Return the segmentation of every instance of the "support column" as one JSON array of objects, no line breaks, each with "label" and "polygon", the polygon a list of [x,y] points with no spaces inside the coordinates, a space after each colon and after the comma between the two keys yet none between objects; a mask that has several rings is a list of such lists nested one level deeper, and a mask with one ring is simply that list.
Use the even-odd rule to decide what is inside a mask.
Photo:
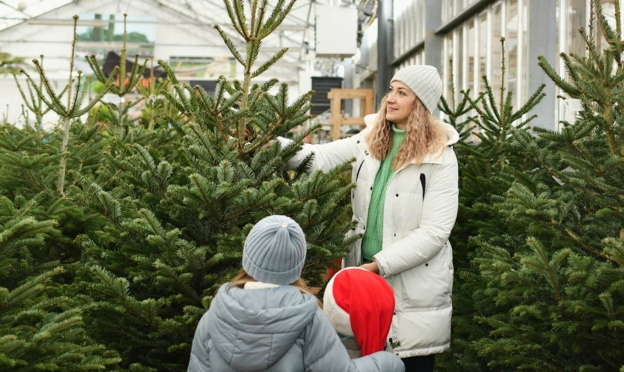
[{"label": "support column", "polygon": [[556,8],[556,1],[532,0],[526,0],[528,9],[527,20],[527,54],[526,67],[527,89],[525,100],[537,90],[541,84],[547,84],[543,91],[546,95],[541,102],[530,111],[527,115],[538,115],[530,124],[531,125],[553,130],[557,128],[555,113],[556,102],[555,85],[537,64],[539,56],[544,56],[552,66],[558,66],[558,60],[556,46],[557,31]]},{"label": "support column", "polygon": [[[442,2],[439,0],[426,0],[425,5],[425,64],[436,67],[442,77],[442,68],[443,38],[435,34],[435,31],[442,26]],[[436,108],[432,114],[437,117],[440,111]]]},{"label": "support column", "polygon": [[393,70],[391,63],[394,57],[394,38],[393,15],[393,0],[379,0],[377,12],[378,29],[377,50],[377,71],[376,80],[375,107],[378,108],[389,87],[392,76]]}]

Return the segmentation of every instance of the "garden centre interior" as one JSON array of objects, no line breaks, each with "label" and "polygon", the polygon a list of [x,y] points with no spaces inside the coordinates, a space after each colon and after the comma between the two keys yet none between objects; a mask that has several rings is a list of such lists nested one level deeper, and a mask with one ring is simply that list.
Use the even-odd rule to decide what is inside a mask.
[{"label": "garden centre interior", "polygon": [[[623,0],[0,0],[0,371],[105,371],[126,372],[231,371],[542,372],[624,372],[624,33]],[[365,313],[378,305],[377,314]]]},{"label": "garden centre interior", "polygon": [[[481,75],[487,76],[495,90],[501,85],[501,37],[505,38],[506,75],[504,84],[519,105],[546,79],[537,62],[537,56],[542,55],[560,70],[564,67],[557,56],[563,52],[581,53],[584,45],[577,28],[589,26],[591,13],[589,0],[500,0],[494,1],[472,0],[298,0],[279,29],[263,41],[262,58],[266,59],[283,47],[290,49],[261,79],[276,77],[291,87],[292,96],[313,89],[317,92],[312,113],[324,125],[328,135],[330,122],[328,89],[373,89],[375,106],[385,91],[379,84],[386,85],[395,69],[411,64],[429,64],[438,68],[444,83],[443,97],[458,100],[462,90],[470,89],[473,96],[484,89]],[[156,0],[143,1],[61,0],[2,0],[0,4],[0,52],[10,57],[22,57],[24,62],[17,67],[33,71],[31,59],[44,55],[44,68],[55,86],[65,85],[71,53],[73,15],[79,15],[75,70],[91,71],[84,57],[93,53],[103,65],[109,52],[119,54],[121,50],[125,13],[128,37],[128,59],[137,54],[152,67],[160,59],[172,64],[179,78],[191,84],[213,85],[217,77],[240,78],[242,72],[213,26],[222,25],[229,34],[234,36],[225,5],[218,1]],[[555,85],[547,82],[547,98],[534,109],[541,126],[556,129],[558,119],[573,119],[578,105],[572,100],[558,100]],[[27,114],[22,106],[22,99],[10,72],[0,76],[2,114],[10,122],[23,122]],[[359,99],[342,101],[341,116],[354,118],[361,117],[361,111],[370,110]],[[601,1],[606,15],[614,25],[615,4],[611,1]],[[353,128],[353,124],[341,127],[341,134]],[[54,123],[54,113],[46,117],[48,124]]]}]

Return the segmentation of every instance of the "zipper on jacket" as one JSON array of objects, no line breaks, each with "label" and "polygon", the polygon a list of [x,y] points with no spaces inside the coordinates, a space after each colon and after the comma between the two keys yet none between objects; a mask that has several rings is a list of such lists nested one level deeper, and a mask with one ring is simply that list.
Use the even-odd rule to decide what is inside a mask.
[{"label": "zipper on jacket", "polygon": [[357,182],[359,175],[360,172],[363,165],[365,161],[366,160],[363,160],[358,169],[357,174],[356,172],[356,177],[355,182]]},{"label": "zipper on jacket", "polygon": [[426,186],[426,177],[424,173],[421,173],[420,176],[420,180],[423,192],[423,199],[424,201]]}]

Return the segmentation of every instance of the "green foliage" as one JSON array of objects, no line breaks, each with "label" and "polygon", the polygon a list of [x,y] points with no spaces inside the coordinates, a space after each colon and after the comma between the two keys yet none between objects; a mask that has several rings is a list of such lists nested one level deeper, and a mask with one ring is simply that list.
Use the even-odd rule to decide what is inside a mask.
[{"label": "green foliage", "polygon": [[[36,119],[35,128],[40,129],[43,123],[42,120],[44,115],[52,109],[49,107],[45,106],[43,100],[44,98],[35,93],[43,91],[43,87],[44,79],[41,80],[38,86],[38,90],[33,89],[29,83],[27,84],[28,92],[28,96],[19,82],[16,75],[14,74],[14,78],[19,91],[27,108],[35,114],[35,121]],[[58,101],[62,95],[67,91],[67,86],[55,97]],[[43,66],[43,54],[40,57],[40,65]],[[29,121],[25,125],[30,126]]]},{"label": "green foliage", "polygon": [[[60,163],[58,173],[56,192],[62,197],[65,196],[65,179],[67,168],[67,160],[66,153],[69,145],[70,127],[71,120],[82,116],[88,112],[103,96],[112,86],[112,81],[117,72],[117,68],[106,80],[105,86],[93,99],[88,101],[83,108],[83,104],[87,94],[91,86],[91,76],[87,76],[83,81],[83,72],[79,70],[75,79],[74,76],[74,60],[76,44],[76,33],[77,21],[79,17],[75,14],[74,19],[72,51],[70,60],[69,79],[68,83],[61,93],[56,93],[46,75],[42,64],[36,59],[33,60],[40,79],[40,84],[37,84],[30,75],[23,70],[21,71],[26,77],[34,111],[40,121],[40,116],[44,113],[41,101],[51,110],[58,114],[63,122],[63,137],[60,147]],[[61,101],[61,97],[66,90],[67,94],[67,103],[65,106]],[[36,92],[37,100],[34,97],[32,91]],[[20,86],[20,91],[24,97],[24,94]],[[35,104],[36,100],[39,104]]]},{"label": "green foliage", "polygon": [[[102,74],[95,60],[89,60],[97,79],[121,98],[135,88],[141,98],[117,104],[99,104],[99,97],[80,110],[87,116],[75,117],[79,103],[65,105],[46,83],[45,72],[41,67],[42,85],[28,84],[35,101],[64,113],[63,127],[47,132],[31,126],[21,129],[5,124],[0,129],[0,194],[29,213],[26,222],[31,229],[42,229],[35,238],[20,238],[10,249],[30,258],[29,271],[0,255],[0,267],[9,266],[11,282],[0,281],[8,297],[27,282],[41,291],[34,294],[37,301],[55,301],[47,310],[61,321],[72,320],[71,335],[58,334],[71,342],[76,336],[88,341],[72,348],[83,356],[73,362],[98,364],[99,368],[124,371],[177,371],[186,369],[196,324],[208,308],[218,287],[239,273],[244,239],[254,223],[270,214],[284,214],[296,219],[306,234],[309,249],[303,275],[310,285],[322,287],[321,276],[334,259],[346,256],[350,242],[343,237],[350,226],[349,196],[352,186],[344,175],[351,168],[348,163],[330,172],[305,173],[305,165],[289,171],[286,163],[301,147],[303,138],[316,128],[294,135],[294,144],[283,149],[275,139],[308,122],[311,92],[292,100],[287,85],[274,80],[258,83],[253,80],[284,54],[284,50],[261,66],[254,66],[261,41],[281,23],[295,1],[270,7],[266,1],[253,1],[249,21],[245,21],[243,2],[226,2],[247,47],[244,52],[233,49],[246,69],[242,82],[219,78],[215,94],[209,95],[201,88],[179,83],[167,64],[161,63],[169,79],[140,84],[143,66],[135,62],[135,69],[125,76],[125,66],[121,66],[119,84]],[[44,358],[35,353],[8,357],[30,367]],[[67,94],[83,96],[83,85],[69,82]],[[0,305],[0,330],[11,328],[15,321],[3,315]],[[45,363],[61,363],[62,352],[39,353],[49,358]],[[226,43],[233,47],[233,31],[220,29]],[[22,338],[27,342],[42,329],[43,324]],[[81,368],[60,364],[57,370],[77,370]],[[131,116],[131,108],[143,108],[139,116]],[[58,174],[66,174],[59,193]],[[22,306],[20,311],[27,311],[34,303]],[[58,163],[64,158],[64,170]]]},{"label": "green foliage", "polygon": [[[50,86],[40,63],[36,63],[41,82],[30,79],[22,94],[38,124],[19,129],[7,124],[0,125],[0,305],[0,370],[60,370],[177,371],[185,369],[196,324],[211,302],[217,288],[239,272],[244,239],[255,222],[270,214],[287,214],[299,222],[305,231],[309,247],[304,276],[313,286],[322,286],[320,277],[332,260],[345,255],[350,242],[343,238],[349,226],[347,164],[328,173],[287,170],[287,163],[312,129],[294,136],[295,144],[284,149],[273,139],[307,122],[310,93],[292,101],[287,86],[275,80],[259,83],[252,81],[286,53],[281,51],[260,66],[255,66],[261,41],[280,24],[294,3],[282,1],[270,11],[266,1],[252,1],[247,21],[242,1],[224,1],[235,31],[216,28],[245,72],[242,82],[219,78],[214,96],[179,82],[167,64],[161,63],[170,79],[139,84],[144,66],[137,61],[128,76],[124,65],[118,85],[102,74],[95,60],[89,60],[103,88],[95,99],[82,105],[90,85],[72,73],[66,89],[57,94]],[[601,52],[586,33],[588,56],[562,55],[569,74],[564,79],[543,58],[539,64],[567,96],[581,100],[583,107],[576,123],[563,123],[560,133],[529,127],[529,111],[542,97],[541,88],[520,108],[513,108],[511,94],[501,90],[497,99],[486,78],[485,91],[473,100],[467,91],[456,106],[443,100],[441,107],[462,138],[455,148],[460,162],[460,210],[453,236],[456,272],[452,349],[437,360],[439,370],[484,371],[614,371],[623,369],[622,347],[624,307],[623,150],[621,123],[624,113],[619,15],[615,31],[599,16],[599,26],[611,48]],[[97,101],[109,88],[121,98],[135,88],[141,98],[132,102],[102,105]],[[63,127],[47,132],[40,129],[41,116],[50,108],[63,116]],[[247,48],[238,50],[232,38],[239,35]],[[142,107],[140,116],[130,117],[131,108]]]},{"label": "green foliage", "polygon": [[464,143],[458,146],[461,174],[460,214],[454,236],[454,247],[461,250],[459,256],[467,258],[471,265],[458,269],[458,282],[455,290],[454,347],[443,363],[443,370],[488,371],[527,370],[532,371],[617,371],[623,367],[624,307],[622,292],[624,288],[622,199],[624,179],[622,151],[623,145],[619,121],[622,115],[624,70],[621,63],[621,29],[617,7],[617,29],[612,31],[603,15],[599,2],[595,2],[600,28],[610,47],[599,51],[590,37],[581,30],[588,46],[588,56],[562,55],[568,77],[559,76],[544,58],[540,58],[539,64],[566,95],[581,101],[583,107],[575,123],[563,122],[559,132],[526,127],[520,118],[539,99],[537,91],[515,116],[508,96],[495,111],[493,96],[488,89],[484,98],[489,107],[478,111],[479,142],[468,146]]},{"label": "green foliage", "polygon": [[[462,92],[462,99],[452,108],[444,98],[440,106],[447,119],[460,133],[460,141],[455,148],[460,167],[460,192],[458,217],[451,238],[455,253],[454,258],[456,273],[454,288],[453,345],[449,353],[444,354],[444,359],[441,364],[443,370],[481,371],[486,370],[489,359],[478,354],[474,344],[478,340],[489,337],[490,329],[475,321],[475,316],[494,307],[481,292],[488,284],[475,262],[480,259],[481,246],[506,241],[510,235],[506,225],[501,222],[497,204],[514,181],[515,176],[532,169],[533,164],[524,157],[522,148],[514,138],[521,135],[529,135],[528,123],[532,118],[522,119],[542,98],[541,88],[520,108],[514,109],[511,92],[500,91],[494,93],[487,78],[483,76],[485,90],[472,100],[469,91]],[[485,235],[491,237],[492,241],[482,242],[472,238]],[[501,82],[505,79],[505,64],[503,59]],[[504,51],[504,38],[501,42]],[[495,96],[498,92],[498,104]]]},{"label": "green foliage", "polygon": [[[331,260],[345,255],[350,242],[343,237],[349,226],[347,164],[328,173],[305,173],[305,164],[293,172],[286,165],[312,129],[294,136],[295,144],[284,149],[273,139],[307,122],[310,94],[290,100],[288,86],[275,80],[259,83],[252,81],[286,53],[281,51],[260,66],[255,66],[261,41],[279,25],[295,2],[280,1],[274,9],[265,1],[252,1],[246,18],[243,1],[224,0],[235,30],[216,28],[245,72],[242,82],[219,78],[214,96],[179,82],[167,64],[161,62],[170,79],[139,84],[145,64],[136,63],[128,76],[124,65],[118,85],[102,74],[95,60],[89,60],[103,88],[95,99],[82,105],[90,85],[71,69],[66,91],[54,92],[38,62],[39,83],[30,78],[22,94],[38,124],[19,129],[7,124],[0,125],[0,308],[0,370],[58,370],[177,371],[186,369],[195,325],[209,306],[217,288],[239,272],[244,239],[255,222],[270,214],[287,214],[299,222],[305,231],[309,249],[303,276],[316,287]],[[539,64],[567,96],[581,100],[583,107],[576,123],[563,123],[560,133],[529,127],[529,111],[542,97],[541,88],[521,107],[514,109],[510,92],[494,92],[484,78],[485,91],[473,100],[466,91],[457,106],[443,100],[441,107],[462,138],[455,148],[460,162],[460,213],[452,236],[457,277],[454,290],[453,347],[437,360],[439,370],[466,371],[623,371],[624,282],[623,175],[622,93],[621,24],[612,31],[602,14],[597,21],[611,48],[601,52],[587,33],[588,56],[562,55],[568,76],[561,78],[543,58]],[[63,127],[48,132],[40,130],[40,115],[51,109],[63,116]],[[102,105],[97,102],[109,88],[121,98],[135,88],[141,98],[132,102]],[[239,35],[247,46],[238,50],[232,38]],[[130,117],[131,108],[143,107],[140,116]]]},{"label": "green foliage", "polygon": [[[150,42],[146,34],[134,31],[127,34],[127,42],[148,43]],[[94,33],[94,29],[90,29],[82,33],[77,35],[77,41],[100,41],[102,40],[95,40],[96,38]],[[124,34],[114,34],[111,41],[124,41]],[[109,28],[103,27],[101,33],[106,34],[110,33]],[[114,33],[114,28],[112,30]]]},{"label": "green foliage", "polygon": [[62,294],[62,285],[52,283],[52,279],[63,274],[66,270],[56,262],[43,259],[36,251],[44,245],[48,235],[54,234],[56,222],[52,220],[38,220],[36,216],[43,212],[35,199],[27,200],[23,198],[12,200],[2,196],[0,202],[0,293],[0,370],[23,371],[41,370],[88,371],[101,370],[120,361],[117,353],[93,341],[84,328],[82,316],[87,306],[78,304],[68,296]]},{"label": "green foliage", "polygon": [[136,84],[136,91],[143,97],[140,104],[144,104],[141,113],[140,124],[149,130],[162,127],[167,127],[172,122],[179,122],[184,120],[181,112],[177,110],[176,106],[165,98],[165,93],[171,91],[170,81],[162,78],[156,79],[154,73],[153,59],[152,57],[150,69],[150,76],[147,84]]}]

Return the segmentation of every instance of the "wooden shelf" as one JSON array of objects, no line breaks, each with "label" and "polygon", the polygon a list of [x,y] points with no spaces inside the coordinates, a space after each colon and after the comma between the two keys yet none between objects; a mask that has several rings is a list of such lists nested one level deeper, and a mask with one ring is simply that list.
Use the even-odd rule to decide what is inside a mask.
[{"label": "wooden shelf", "polygon": [[334,88],[328,93],[328,97],[330,100],[330,118],[331,134],[332,140],[337,140],[341,138],[341,127],[344,125],[356,125],[365,126],[364,117],[352,118],[353,117],[346,118],[341,116],[341,100],[348,99],[356,99],[361,101],[361,108],[360,112],[364,113],[364,116],[374,112],[373,101],[373,89],[340,89]]}]

